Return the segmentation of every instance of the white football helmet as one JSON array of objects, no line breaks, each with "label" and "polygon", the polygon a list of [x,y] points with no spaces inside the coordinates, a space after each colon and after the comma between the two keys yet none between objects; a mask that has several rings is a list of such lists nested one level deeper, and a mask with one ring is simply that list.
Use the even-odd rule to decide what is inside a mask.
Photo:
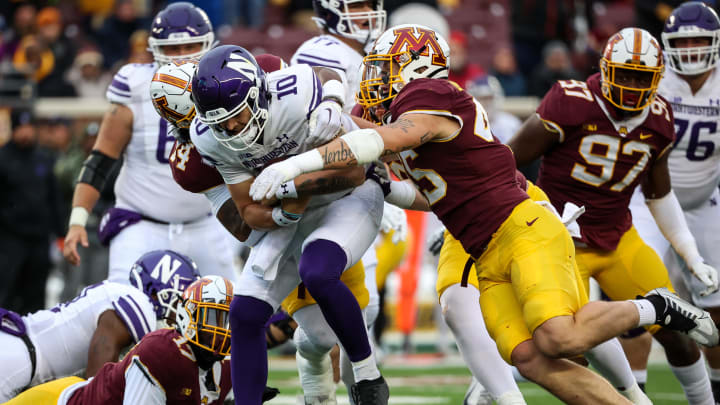
[{"label": "white football helmet", "polygon": [[160,116],[178,128],[188,128],[196,114],[195,106],[191,99],[191,81],[197,66],[197,62],[193,61],[175,61],[163,65],[157,70],[152,79],[150,86],[150,93],[153,105]]},{"label": "white football helmet", "polygon": [[661,49],[656,39],[648,32],[639,28],[624,28],[610,38],[604,50],[600,62],[602,95],[614,106],[625,111],[639,111],[644,109],[654,100],[660,80],[664,71],[664,63]]},{"label": "white football helmet", "polygon": [[381,35],[375,43],[372,51],[363,60],[364,67],[362,80],[360,84],[360,91],[357,96],[358,103],[367,109],[394,98],[406,83],[419,78],[433,78],[448,79],[450,49],[447,41],[434,30],[418,24],[407,24],[390,28]]},{"label": "white football helmet", "polygon": [[180,333],[190,342],[217,355],[226,356],[230,354],[230,343],[231,333],[229,323],[229,317],[230,305],[233,298],[233,287],[232,282],[222,277],[210,275],[199,279],[186,288],[182,301],[177,308],[176,322]]},{"label": "white football helmet", "polygon": [[[205,12],[201,9],[188,2],[177,2],[169,5],[158,13],[153,20],[148,44],[155,60],[159,63],[166,63],[180,59],[198,59],[216,44],[211,22]],[[201,50],[195,53],[176,56],[165,55],[163,46],[189,44],[193,43],[201,43]]]}]

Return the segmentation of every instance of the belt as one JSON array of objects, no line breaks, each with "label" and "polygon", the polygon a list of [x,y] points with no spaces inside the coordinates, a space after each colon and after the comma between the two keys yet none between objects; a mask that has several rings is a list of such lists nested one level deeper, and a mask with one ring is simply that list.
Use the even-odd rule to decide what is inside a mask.
[{"label": "belt", "polygon": [[[141,214],[141,219],[147,221],[159,224],[166,225],[170,225],[175,223],[172,223],[160,220],[144,215]],[[211,216],[211,214],[207,214],[206,216],[199,219],[194,219],[194,220],[176,223],[174,224],[180,224],[185,225],[192,224],[205,220],[206,218]]]},{"label": "belt", "polygon": [[[27,330],[24,322],[21,316],[14,312],[6,309],[0,308],[0,331],[4,332],[17,337],[21,339],[26,346],[31,360],[31,375],[27,385],[22,390],[29,388],[36,371],[37,361],[37,356],[36,349],[34,345],[27,334]],[[3,325],[3,320],[6,319],[16,327],[14,328]]]}]

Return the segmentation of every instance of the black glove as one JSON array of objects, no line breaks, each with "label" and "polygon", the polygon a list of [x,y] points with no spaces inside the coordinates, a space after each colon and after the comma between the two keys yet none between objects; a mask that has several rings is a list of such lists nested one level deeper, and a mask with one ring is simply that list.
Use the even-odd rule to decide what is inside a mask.
[{"label": "black glove", "polygon": [[390,194],[391,190],[391,181],[385,165],[385,164],[379,161],[377,161],[372,163],[369,167],[366,172],[366,179],[371,180],[377,183],[381,188],[385,197]]}]

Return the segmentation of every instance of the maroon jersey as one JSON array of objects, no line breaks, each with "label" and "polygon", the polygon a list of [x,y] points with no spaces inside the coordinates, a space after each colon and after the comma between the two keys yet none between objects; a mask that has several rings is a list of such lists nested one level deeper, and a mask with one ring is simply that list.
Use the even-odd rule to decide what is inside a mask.
[{"label": "maroon jersey", "polygon": [[230,363],[228,359],[215,363],[213,367],[206,371],[200,369],[196,363],[194,355],[186,339],[173,329],[160,329],[146,335],[126,356],[121,362],[105,364],[90,383],[76,390],[68,401],[68,405],[122,405],[125,387],[125,372],[134,360],[143,365],[154,380],[158,382],[166,395],[167,404],[210,404],[221,405],[231,388]]},{"label": "maroon jersey", "polygon": [[672,112],[665,100],[659,96],[641,115],[625,120],[617,120],[616,112],[610,104],[605,102],[600,89],[600,73],[588,78],[587,83],[573,80],[557,82],[546,95],[537,110],[539,117],[552,127],[561,131],[560,141],[544,155],[537,184],[546,192],[554,206],[560,211],[568,201],[580,206],[585,206],[586,211],[577,221],[581,229],[581,241],[591,247],[606,250],[614,250],[623,234],[632,226],[632,220],[628,205],[635,188],[645,177],[656,160],[673,143],[674,131]]},{"label": "maroon jersey", "polygon": [[481,106],[467,93],[449,81],[438,79],[417,79],[407,84],[389,106],[393,121],[405,113],[414,111],[449,117],[462,125],[460,131],[449,138],[432,140],[414,149],[401,152],[400,155],[405,171],[430,202],[432,209],[449,231],[474,258],[479,258],[493,234],[508,217],[515,206],[529,197],[520,187],[516,175],[515,161],[509,148],[493,137],[489,129],[487,115]]},{"label": "maroon jersey", "polygon": [[[225,183],[223,178],[211,163],[204,160],[192,143],[188,142],[182,143],[176,140],[171,151],[170,158],[170,165],[173,177],[177,184],[185,190],[195,193],[200,193]],[[263,54],[256,57],[259,66],[266,72],[272,72],[286,67],[285,62],[279,57],[269,54]],[[193,125],[199,124],[196,121]]]}]

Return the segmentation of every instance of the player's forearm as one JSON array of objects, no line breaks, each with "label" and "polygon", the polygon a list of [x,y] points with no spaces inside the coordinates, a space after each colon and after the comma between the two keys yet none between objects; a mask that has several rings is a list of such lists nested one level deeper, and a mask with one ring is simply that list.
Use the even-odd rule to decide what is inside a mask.
[{"label": "player's forearm", "polygon": [[272,207],[270,207],[255,203],[245,205],[242,209],[238,209],[238,210],[243,221],[251,228],[257,230],[269,230],[277,228],[278,226],[273,219],[272,214]]},{"label": "player's forearm", "polygon": [[116,362],[119,358],[121,348],[117,346],[112,338],[103,334],[93,336],[88,352],[88,361],[85,374],[85,378],[89,378],[95,376],[96,374],[103,365],[109,362]]},{"label": "player's forearm", "polygon": [[360,167],[338,170],[325,170],[301,175],[294,179],[297,195],[301,197],[322,194],[327,194],[341,191],[360,186],[365,180],[364,168]]},{"label": "player's forearm", "polygon": [[236,208],[231,198],[225,201],[225,202],[218,211],[216,215],[218,220],[235,238],[241,242],[244,242],[248,237],[251,231],[251,229],[243,220]]},{"label": "player's forearm", "polygon": [[673,191],[659,198],[645,200],[659,228],[665,237],[676,251],[685,261],[692,268],[695,263],[704,261],[698,251],[696,242],[688,227],[681,207]]}]

